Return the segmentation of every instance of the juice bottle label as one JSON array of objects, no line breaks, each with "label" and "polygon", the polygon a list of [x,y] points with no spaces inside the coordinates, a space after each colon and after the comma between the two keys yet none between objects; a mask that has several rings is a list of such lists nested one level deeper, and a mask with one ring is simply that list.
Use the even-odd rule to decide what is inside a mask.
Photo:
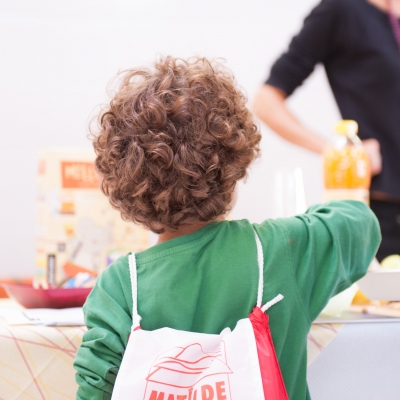
[{"label": "juice bottle label", "polygon": [[328,148],[324,153],[324,181],[326,189],[363,189],[368,190],[370,185],[370,169],[368,159],[364,149],[353,146],[348,146],[340,149]]}]

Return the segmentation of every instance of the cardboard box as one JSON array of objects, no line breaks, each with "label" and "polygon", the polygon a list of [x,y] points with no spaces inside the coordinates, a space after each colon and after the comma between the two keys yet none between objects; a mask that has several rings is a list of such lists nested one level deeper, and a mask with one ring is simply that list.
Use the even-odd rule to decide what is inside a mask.
[{"label": "cardboard box", "polygon": [[37,204],[36,265],[36,277],[46,277],[50,284],[58,284],[64,279],[63,266],[68,263],[94,271],[99,273],[120,256],[132,251],[136,252],[141,251],[148,247],[149,232],[140,226],[123,221],[118,211],[112,209],[107,197],[100,191],[100,179],[95,170],[94,165],[95,154],[92,150],[70,149],[46,149],[39,152]]}]

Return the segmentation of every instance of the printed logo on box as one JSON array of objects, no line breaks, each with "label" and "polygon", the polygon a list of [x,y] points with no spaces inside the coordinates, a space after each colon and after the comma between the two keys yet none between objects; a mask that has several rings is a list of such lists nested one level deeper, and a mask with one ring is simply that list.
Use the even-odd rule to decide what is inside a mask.
[{"label": "printed logo on box", "polygon": [[66,161],[62,161],[61,164],[62,188],[69,189],[95,189],[99,188],[100,182],[99,176],[97,175],[95,170],[94,163],[88,162]]},{"label": "printed logo on box", "polygon": [[229,379],[229,375],[233,373],[226,362],[225,345],[222,340],[220,347],[216,353],[207,353],[203,351],[202,347],[199,343],[195,343],[183,348],[181,347],[175,347],[157,357],[146,378],[147,382],[144,398],[144,400],[231,400]]}]

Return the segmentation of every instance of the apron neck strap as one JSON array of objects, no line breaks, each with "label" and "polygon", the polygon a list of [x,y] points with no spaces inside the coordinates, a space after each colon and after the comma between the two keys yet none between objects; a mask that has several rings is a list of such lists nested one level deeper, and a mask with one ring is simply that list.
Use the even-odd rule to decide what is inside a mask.
[{"label": "apron neck strap", "polygon": [[254,231],[255,238],[257,250],[257,255],[259,274],[258,290],[257,299],[257,307],[261,307],[262,303],[263,294],[264,282],[263,269],[264,271],[264,263],[263,250],[260,239],[259,238],[255,230]]},{"label": "apron neck strap", "polygon": [[138,300],[137,302],[138,297],[137,274],[136,257],[134,253],[129,255],[129,261],[130,277],[132,289],[132,298],[133,302],[132,315],[132,331],[140,326],[141,317],[138,313]]},{"label": "apron neck strap", "polygon": [[257,306],[263,312],[267,311],[270,307],[282,300],[284,296],[280,294],[275,297],[275,298],[268,302],[263,306],[262,305],[263,292],[264,284],[264,276],[263,272],[264,268],[264,263],[263,250],[261,242],[255,230],[254,231],[255,239],[257,247],[257,253],[259,273],[258,293],[257,298]]}]

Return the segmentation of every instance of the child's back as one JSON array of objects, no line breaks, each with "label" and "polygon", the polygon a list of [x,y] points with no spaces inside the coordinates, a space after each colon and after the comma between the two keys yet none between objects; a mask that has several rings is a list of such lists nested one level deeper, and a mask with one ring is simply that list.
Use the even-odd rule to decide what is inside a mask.
[{"label": "child's back", "polygon": [[[250,133],[248,128],[249,143],[243,142],[244,149],[236,148],[228,158],[226,149],[217,138],[214,144],[207,143],[207,138],[200,136],[197,142],[192,144],[199,154],[197,158],[194,151],[187,167],[201,175],[191,181],[193,196],[180,199],[192,205],[192,219],[184,220],[185,213],[179,214],[184,226],[189,226],[197,209],[197,221],[210,222],[192,233],[172,238],[136,255],[138,276],[138,305],[144,331],[166,327],[195,332],[218,333],[227,326],[233,329],[239,319],[245,318],[256,304],[258,277],[257,255],[254,228],[261,240],[264,253],[264,303],[280,293],[286,298],[268,311],[275,348],[290,399],[309,399],[306,381],[306,339],[311,323],[318,315],[332,295],[346,288],[363,275],[376,251],[380,238],[378,225],[371,211],[364,204],[356,202],[332,202],[326,205],[314,207],[301,216],[251,225],[247,220],[229,222],[215,219],[228,208],[234,186],[224,183],[221,171],[225,170],[227,179],[235,180],[241,174],[233,174],[232,163],[240,164],[240,155],[246,159],[240,168],[245,169],[256,153],[258,131]],[[119,259],[103,273],[85,305],[86,322],[89,328],[75,362],[79,386],[78,399],[109,399],[127,343],[132,323],[132,296],[127,255]],[[154,199],[162,198],[161,204],[168,209],[156,205],[145,207],[143,200],[143,184],[139,181],[129,183],[129,173],[119,174],[110,166],[105,175],[106,192],[119,191],[124,178],[141,201],[134,212],[139,213],[139,222],[146,223],[145,210],[150,223],[146,225],[156,231],[179,232],[180,222],[171,227],[165,224],[169,216],[171,222],[180,211],[176,203],[170,203],[159,193],[169,191],[168,185],[160,189],[160,184],[149,179],[149,173],[141,171],[142,181],[147,179],[148,191],[153,183]],[[218,171],[202,181],[201,169],[206,176],[205,159],[212,156],[212,145],[223,161],[214,160],[214,170]],[[214,205],[224,205],[212,218],[200,218],[211,206],[205,204],[209,198],[218,198]],[[135,207],[129,207],[129,199],[115,192],[111,195],[114,205],[125,200],[125,216]],[[158,153],[166,159],[171,150],[173,164],[175,150],[166,149],[158,143]],[[103,141],[104,150],[117,141],[109,134]],[[120,176],[120,183],[111,187],[111,177]],[[228,109],[225,121],[236,118]],[[133,130],[132,139],[136,146],[143,138],[136,138]],[[152,154],[153,159],[159,170],[161,162]],[[104,157],[100,157],[102,169],[107,168]],[[181,146],[190,146],[180,137]],[[220,178],[220,185],[210,188]],[[161,172],[161,179],[168,178]],[[136,157],[142,157],[138,150]],[[124,145],[129,147],[129,139]]]},{"label": "child's back", "polygon": [[[379,231],[373,215],[362,202],[332,202],[326,206],[315,207],[302,216],[254,225],[263,245],[265,262],[264,303],[281,292],[286,298],[268,311],[275,348],[290,399],[309,399],[306,381],[307,350],[306,340],[311,324],[332,295],[346,288],[363,275],[379,244]],[[256,303],[258,278],[257,256],[252,225],[247,220],[215,222],[191,234],[168,241],[137,254],[138,278],[138,300],[142,329],[150,330],[166,327],[196,332],[219,333],[226,327],[234,328],[238,320],[246,317]],[[102,390],[110,391],[128,339],[131,326],[132,297],[127,256],[121,258],[99,278],[98,287],[94,290],[85,307],[88,327],[94,327],[86,334],[85,341],[78,355],[75,365],[83,374],[78,376],[82,398],[102,398]],[[99,390],[87,382],[86,374],[88,369],[97,376]]]}]

